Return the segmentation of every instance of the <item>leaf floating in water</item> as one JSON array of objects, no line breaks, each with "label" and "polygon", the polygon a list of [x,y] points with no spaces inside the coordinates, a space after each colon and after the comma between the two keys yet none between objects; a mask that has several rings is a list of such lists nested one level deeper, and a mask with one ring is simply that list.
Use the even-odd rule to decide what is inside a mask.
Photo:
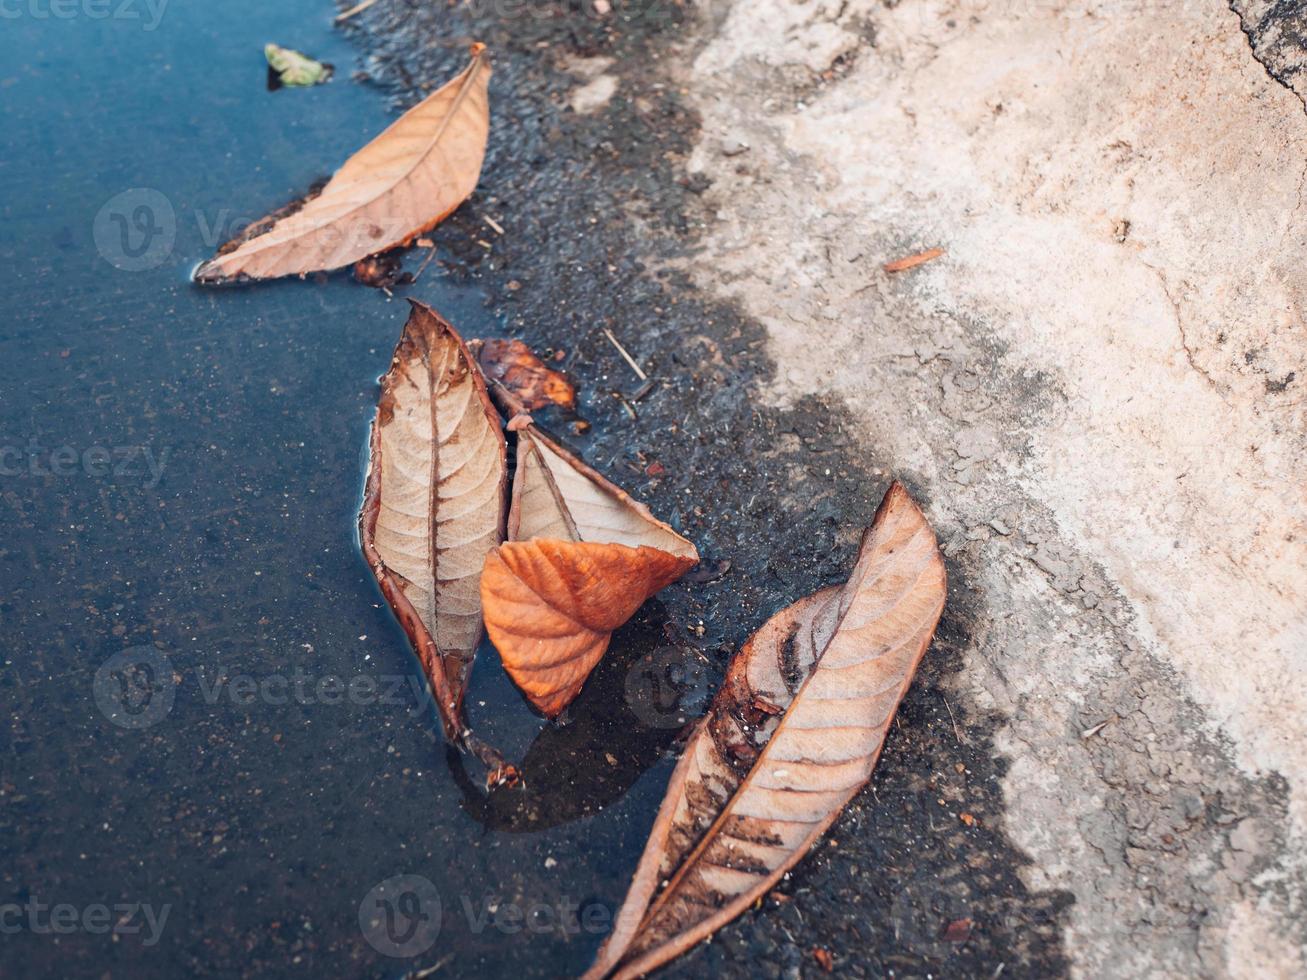
[{"label": "leaf floating in water", "polygon": [[328,63],[319,62],[296,51],[270,43],[265,46],[264,52],[267,62],[277,86],[298,87],[306,87],[326,83],[334,74],[334,66]]},{"label": "leaf floating in water", "polygon": [[370,462],[360,523],[361,545],[385,596],[413,644],[430,683],[449,739],[460,740],[464,729],[461,706],[482,626],[480,582],[485,555],[503,540],[503,516],[506,499],[506,446],[498,415],[462,340],[451,326],[425,304],[410,300],[413,306],[388,372],[381,380],[381,393],[370,442]]},{"label": "leaf floating in water", "polygon": [[518,444],[506,543],[489,554],[481,586],[486,627],[510,676],[536,707],[550,717],[556,716],[577,694],[607,648],[612,631],[626,621],[644,601],[698,563],[696,547],[651,514],[648,509],[548,438],[525,415],[517,414],[514,423]]},{"label": "leaf floating in water", "polygon": [[611,636],[650,597],[680,577],[693,561],[657,549],[606,543],[538,539],[504,544],[487,557],[481,584],[487,628],[508,673],[538,709],[553,718],[574,699],[605,652]]},{"label": "leaf floating in water", "polygon": [[475,190],[484,157],[489,124],[488,81],[491,71],[483,44],[474,44],[468,68],[409,111],[347,161],[321,192],[297,209],[268,224],[261,234],[223,247],[217,256],[201,265],[194,276],[199,283],[214,284],[243,279],[262,279],[336,269],[399,245],[407,244],[451,214]]},{"label": "leaf floating in water", "polygon": [[857,563],[846,585],[825,589],[776,614],[749,640],[731,664],[722,690],[692,736],[676,769],[614,929],[586,978],[635,977],[655,969],[715,932],[766,893],[804,855],[867,782],[879,756],[889,726],[933,634],[945,600],[945,571],[932,530],[904,487],[893,483],[863,540]]}]

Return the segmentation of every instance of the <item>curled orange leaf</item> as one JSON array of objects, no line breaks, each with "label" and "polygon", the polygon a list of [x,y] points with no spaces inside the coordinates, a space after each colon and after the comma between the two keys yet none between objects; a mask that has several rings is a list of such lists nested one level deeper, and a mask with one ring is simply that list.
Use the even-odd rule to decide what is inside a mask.
[{"label": "curled orange leaf", "polygon": [[508,521],[508,543],[488,555],[482,581],[482,604],[488,633],[500,653],[505,669],[536,707],[552,718],[576,696],[607,648],[611,632],[627,620],[644,601],[698,563],[696,547],[658,519],[645,507],[542,433],[525,415],[516,415],[517,462]]},{"label": "curled orange leaf", "polygon": [[645,545],[634,548],[619,544],[536,539],[504,544],[488,555],[481,579],[482,602],[488,634],[501,653],[507,673],[540,711],[553,718],[577,696],[585,681],[606,650],[612,632],[628,620],[645,600],[681,576],[695,562]]}]

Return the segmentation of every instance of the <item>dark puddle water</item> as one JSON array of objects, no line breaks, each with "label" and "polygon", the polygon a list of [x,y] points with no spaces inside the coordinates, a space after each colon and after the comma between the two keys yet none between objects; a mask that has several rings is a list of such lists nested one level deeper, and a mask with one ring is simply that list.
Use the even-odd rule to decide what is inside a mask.
[{"label": "dark puddle water", "polygon": [[[440,975],[545,977],[573,973],[589,962],[612,913],[593,896],[621,894],[672,764],[666,749],[684,717],[666,699],[669,640],[658,604],[649,605],[614,641],[613,651],[562,727],[532,717],[484,647],[469,699],[473,721],[528,769],[526,790],[485,798],[478,774],[440,744],[413,659],[358,552],[353,531],[377,376],[384,370],[408,305],[338,276],[214,292],[190,286],[188,271],[241,225],[304,191],[392,118],[381,93],[349,80],[357,58],[323,3],[175,0],[56,3],[22,0],[0,20],[0,83],[7,122],[0,136],[0,267],[0,613],[4,731],[0,759],[0,975],[32,977],[302,974],[393,976],[449,959]],[[480,293],[449,280],[434,263],[409,293],[432,303],[471,336],[502,332]],[[266,92],[261,46],[270,40],[337,64],[335,80],[316,89]]]}]

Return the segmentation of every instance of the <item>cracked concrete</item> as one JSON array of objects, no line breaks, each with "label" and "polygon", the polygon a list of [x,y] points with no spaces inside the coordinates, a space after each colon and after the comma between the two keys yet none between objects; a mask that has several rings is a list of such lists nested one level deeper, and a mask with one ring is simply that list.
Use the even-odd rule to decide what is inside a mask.
[{"label": "cracked concrete", "polygon": [[[771,398],[784,405],[810,394],[843,398],[869,440],[934,493],[931,513],[949,556],[967,570],[975,622],[955,694],[975,711],[1004,715],[1006,830],[1035,860],[1023,873],[1030,887],[1074,892],[1066,949],[1078,976],[1301,976],[1307,968],[1307,861],[1307,624],[1303,276],[1300,257],[1307,224],[1301,201],[1307,142],[1300,15],[1275,2],[1139,4],[754,0],[704,5],[705,39],[680,68],[704,129],[688,168],[703,191],[701,252],[683,266],[699,286],[765,324],[779,371]],[[909,272],[887,276],[881,263],[939,244],[947,255]]]}]

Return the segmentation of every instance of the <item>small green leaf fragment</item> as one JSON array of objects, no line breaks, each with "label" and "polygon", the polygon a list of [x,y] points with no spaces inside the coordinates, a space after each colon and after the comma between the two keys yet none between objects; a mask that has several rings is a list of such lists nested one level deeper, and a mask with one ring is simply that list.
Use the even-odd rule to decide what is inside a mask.
[{"label": "small green leaf fragment", "polygon": [[305,87],[323,83],[329,80],[334,70],[332,65],[319,62],[293,50],[270,43],[265,46],[265,56],[271,69],[277,73],[281,84],[290,87]]}]

